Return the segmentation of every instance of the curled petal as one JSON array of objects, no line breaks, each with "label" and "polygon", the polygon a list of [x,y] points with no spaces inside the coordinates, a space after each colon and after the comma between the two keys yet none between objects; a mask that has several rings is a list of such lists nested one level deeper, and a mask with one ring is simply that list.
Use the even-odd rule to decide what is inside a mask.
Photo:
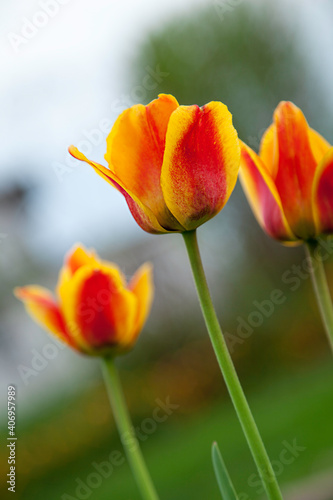
[{"label": "curled petal", "polygon": [[61,291],[61,305],[66,323],[70,334],[83,351],[93,354],[99,353],[98,349],[108,350],[113,347],[117,349],[122,340],[127,338],[132,330],[137,312],[137,298],[123,286],[123,279],[116,267],[104,265],[97,268],[86,266],[81,267]]},{"label": "curled petal", "polygon": [[46,288],[33,285],[20,288],[16,288],[14,292],[17,298],[21,300],[24,304],[28,313],[33,317],[33,319],[45,329],[52,332],[57,337],[64,342],[73,347],[75,346],[67,332],[63,316],[58,305],[53,296]]},{"label": "curled petal", "polygon": [[171,115],[167,132],[164,159],[162,167],[161,183],[164,197],[167,205],[171,212],[186,230],[192,230],[211,218],[220,211],[227,201],[236,183],[240,158],[240,149],[236,131],[232,124],[232,116],[224,104],[217,102],[212,102],[200,108],[196,106],[179,106]]},{"label": "curled petal", "polygon": [[318,166],[314,180],[313,191],[313,206],[316,224],[318,233],[333,233],[333,146],[326,154]]},{"label": "curled petal", "polygon": [[98,175],[108,182],[120,192],[123,194],[130,210],[134,218],[141,228],[150,233],[159,234],[168,232],[165,228],[160,225],[152,211],[146,206],[128,189],[124,185],[116,175],[107,168],[95,162],[88,160],[78,149],[72,146],[69,149],[70,154],[77,159],[85,162],[92,166]]},{"label": "curled petal", "polygon": [[165,203],[160,183],[160,179],[165,145],[165,139],[169,120],[172,113],[179,106],[177,101],[173,96],[162,94],[146,106],[139,104],[125,110],[117,119],[107,139],[107,151],[105,158],[109,165],[110,169],[137,198],[156,215],[157,220],[164,228],[172,230],[182,229],[169,211]]},{"label": "curled petal", "polygon": [[130,282],[128,287],[133,293],[137,297],[138,305],[137,316],[135,322],[135,326],[133,332],[133,342],[137,336],[140,332],[148,316],[150,311],[153,298],[154,290],[153,280],[152,273],[152,267],[150,264],[146,263],[139,268],[135,274]]},{"label": "curled petal", "polygon": [[283,242],[298,240],[292,232],[284,214],[280,198],[271,176],[260,158],[253,150],[242,142],[242,153],[241,160],[240,179],[247,198],[258,221],[264,230],[272,237]]}]

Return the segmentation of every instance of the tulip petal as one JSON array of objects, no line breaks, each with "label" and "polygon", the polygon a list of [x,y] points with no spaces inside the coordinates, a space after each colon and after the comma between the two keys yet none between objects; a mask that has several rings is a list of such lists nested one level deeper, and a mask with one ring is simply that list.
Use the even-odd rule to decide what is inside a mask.
[{"label": "tulip petal", "polygon": [[65,323],[61,311],[52,294],[47,289],[34,285],[20,288],[16,288],[14,292],[17,298],[23,302],[27,311],[35,321],[48,331],[52,332],[58,338],[70,346],[74,347],[74,345],[66,330]]},{"label": "tulip petal", "polygon": [[[276,127],[274,123],[266,130],[261,140],[259,156],[270,173],[272,178],[275,179],[279,165],[279,157],[277,149],[277,142]],[[308,137],[310,144],[311,151],[316,163],[318,164],[331,146],[318,132],[308,127]]]},{"label": "tulip petal", "polygon": [[162,167],[161,183],[164,197],[167,205],[173,214],[186,230],[191,230],[208,220],[221,210],[227,201],[236,183],[240,159],[240,150],[237,133],[232,124],[232,116],[224,104],[217,102],[212,102],[200,108],[196,106],[179,106],[171,115],[167,132],[164,159]]},{"label": "tulip petal", "polygon": [[72,156],[79,160],[87,163],[93,167],[96,173],[118,190],[123,195],[134,218],[140,227],[147,232],[155,234],[160,234],[168,232],[165,228],[160,225],[152,211],[146,206],[128,189],[124,185],[116,175],[107,168],[95,162],[93,162],[86,158],[78,149],[73,146],[70,146],[69,151]]},{"label": "tulip petal", "polygon": [[260,225],[271,237],[284,242],[297,240],[290,228],[283,211],[281,200],[270,174],[263,163],[259,156],[250,148],[246,144],[242,143],[242,150],[240,176],[241,183],[250,205]]},{"label": "tulip petal", "polygon": [[331,147],[330,143],[323,138],[318,132],[310,128],[309,128],[308,132],[312,153],[314,157],[317,164],[319,164],[325,155]]},{"label": "tulip petal", "polygon": [[164,200],[160,183],[161,171],[165,146],[165,139],[169,120],[172,113],[179,106],[177,101],[173,96],[161,94],[158,99],[154,100],[146,106],[139,104],[125,110],[117,119],[107,139],[107,150],[105,158],[113,172],[136,197],[155,214],[160,224],[166,229],[182,229],[169,211]]},{"label": "tulip petal", "polygon": [[333,146],[326,154],[318,166],[315,177],[313,187],[313,205],[316,224],[318,233],[320,234],[325,233],[333,233]]},{"label": "tulip petal", "polygon": [[94,251],[88,251],[81,245],[77,244],[74,248],[69,251],[65,258],[64,264],[61,270],[60,270],[58,282],[56,290],[58,295],[60,295],[60,291],[63,286],[68,282],[78,269],[84,265],[88,265],[92,266],[97,264],[98,262]]},{"label": "tulip petal", "polygon": [[313,180],[317,164],[317,162],[312,151],[309,135],[309,128],[306,120],[301,110],[290,102],[281,102],[275,111],[274,116],[276,131],[276,139],[278,147],[278,167],[275,179],[275,184],[279,193],[286,218],[295,235],[305,240],[314,236],[316,231],[313,217],[311,199]]},{"label": "tulip petal", "polygon": [[263,136],[260,144],[260,148],[259,155],[263,163],[269,172],[272,179],[276,178],[278,167],[278,158],[276,142],[276,129],[275,124],[271,124],[265,132]]},{"label": "tulip petal", "polygon": [[79,268],[73,277],[61,290],[61,305],[66,323],[71,335],[83,351],[93,354],[97,353],[99,349],[108,349],[114,346],[115,348],[127,338],[132,330],[137,313],[137,298],[123,286],[123,278],[116,266],[106,265],[101,265],[97,268],[86,266]]},{"label": "tulip petal", "polygon": [[128,287],[134,294],[137,298],[138,302],[138,310],[137,314],[135,327],[133,333],[133,342],[137,336],[140,332],[149,314],[151,307],[154,293],[154,289],[152,271],[152,267],[150,264],[146,263],[139,268],[135,274],[130,282]]},{"label": "tulip petal", "polygon": [[72,275],[81,267],[84,265],[95,265],[98,261],[95,255],[95,251],[87,251],[84,247],[80,245],[76,245],[67,255],[65,259],[65,264],[69,269]]}]

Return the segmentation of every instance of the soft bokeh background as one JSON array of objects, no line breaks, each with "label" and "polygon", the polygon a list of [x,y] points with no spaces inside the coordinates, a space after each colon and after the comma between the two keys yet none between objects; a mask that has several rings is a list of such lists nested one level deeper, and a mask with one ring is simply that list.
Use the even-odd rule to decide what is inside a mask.
[{"label": "soft bokeh background", "polygon": [[[98,360],[85,359],[57,344],[29,319],[11,293],[14,286],[35,283],[53,288],[65,253],[77,241],[96,248],[103,257],[118,262],[129,277],[145,259],[155,263],[156,298],[150,319],[135,350],[119,362],[128,401],[142,440],[142,447],[162,499],[174,500],[219,499],[210,459],[210,445],[217,439],[242,500],[263,498],[252,461],[222,381],[201,318],[181,236],[149,236],[135,224],[121,195],[100,179],[88,166],[76,163],[66,152],[69,144],[74,143],[95,160],[103,161],[106,132],[123,109],[137,102],[149,103],[160,92],[172,92],[182,104],[202,104],[214,99],[224,101],[232,112],[240,137],[255,149],[280,99],[292,100],[304,110],[310,124],[332,142],[333,138],[332,2],[218,0],[214,1],[174,0],[158,4],[150,0],[43,1],[21,0],[0,5],[1,30],[0,199],[0,353],[2,434],[6,438],[6,395],[8,383],[17,385],[18,498],[26,500],[63,500],[77,498],[132,500],[140,498],[126,463],[115,465],[108,478],[96,477],[96,465],[109,460],[113,450],[121,450],[101,378]],[[268,239],[257,225],[238,185],[224,211],[198,231],[203,257],[215,303],[239,373],[276,470],[288,500],[333,500],[333,381],[330,355],[307,272],[297,267],[304,264],[303,248],[287,249]],[[169,400],[176,407],[164,422],[155,425],[148,421],[157,405]],[[1,440],[1,496],[6,498],[7,451]],[[284,302],[273,307],[268,303],[274,290],[281,290]],[[333,268],[330,260],[325,263],[333,288]],[[266,306],[266,318],[259,310]]]}]

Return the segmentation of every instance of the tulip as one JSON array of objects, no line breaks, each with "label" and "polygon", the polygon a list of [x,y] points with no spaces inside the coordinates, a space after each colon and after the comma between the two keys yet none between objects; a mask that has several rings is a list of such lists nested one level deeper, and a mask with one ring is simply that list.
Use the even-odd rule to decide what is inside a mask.
[{"label": "tulip", "polygon": [[242,142],[242,148],[240,177],[242,185],[254,213],[263,229],[272,237],[284,243],[292,242],[296,244],[315,239],[320,235],[333,232],[333,147],[318,133],[310,128],[301,110],[291,102],[280,102],[274,113],[274,122],[267,130],[262,138],[259,155]]},{"label": "tulip", "polygon": [[139,489],[144,500],[158,500],[158,496],[138,444],[133,446],[136,441],[133,431],[134,428],[126,404],[114,358],[118,354],[124,353],[133,346],[149,313],[153,296],[152,269],[148,263],[141,266],[128,285],[119,269],[112,263],[100,260],[94,251],[89,251],[78,245],[69,253],[61,270],[57,288],[57,299],[47,290],[38,286],[29,286],[15,289],[16,296],[23,301],[28,312],[38,323],[72,348],[82,353],[101,357],[103,372],[116,423],[121,437],[125,435],[133,437],[123,441],[128,460]]},{"label": "tulip", "polygon": [[93,251],[88,251],[84,247],[78,246],[69,253],[61,270],[56,292],[56,299],[47,289],[33,285],[15,289],[16,296],[23,301],[28,312],[34,320],[72,348],[82,353],[99,356],[113,355],[125,352],[133,346],[145,322],[150,310],[153,295],[152,270],[150,264],[144,264],[136,273],[128,285],[119,269],[112,263],[100,260]]},{"label": "tulip", "polygon": [[73,145],[68,150],[74,157],[91,165],[98,174],[123,194],[134,218],[141,228],[150,233],[184,232],[193,230],[216,215],[226,203],[236,183],[240,161],[240,148],[236,130],[232,124],[232,116],[225,105],[220,102],[211,102],[200,108],[196,105],[181,107],[173,96],[163,94],[146,106],[139,104],[125,110],[117,119],[107,139],[107,151],[105,155],[109,168],[89,160]]},{"label": "tulip", "polygon": [[311,277],[328,339],[333,352],[333,306],[317,239],[322,235],[333,233],[333,147],[317,132],[310,128],[301,110],[292,103],[283,101],[277,107],[274,113],[274,122],[267,130],[262,138],[259,155],[242,142],[240,178],[248,200],[259,223],[268,235],[285,244],[299,244],[304,242],[310,266]]}]

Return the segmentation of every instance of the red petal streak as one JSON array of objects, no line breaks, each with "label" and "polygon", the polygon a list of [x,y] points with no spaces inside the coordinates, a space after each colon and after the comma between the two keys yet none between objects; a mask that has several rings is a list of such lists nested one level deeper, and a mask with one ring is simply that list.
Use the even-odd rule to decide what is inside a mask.
[{"label": "red petal streak", "polygon": [[319,165],[316,174],[314,185],[314,209],[317,228],[319,233],[333,233],[333,148],[331,148]]},{"label": "red petal streak", "polygon": [[93,347],[105,347],[116,343],[117,327],[113,311],[112,302],[119,292],[116,285],[112,282],[111,277],[96,269],[93,274],[84,281],[76,299],[77,303],[76,321],[80,329],[80,333],[87,344]]},{"label": "red petal streak", "polygon": [[281,241],[294,241],[297,239],[292,233],[289,227],[283,212],[280,199],[270,175],[263,164],[260,158],[249,148],[243,144],[242,151],[241,172],[240,179],[249,202],[260,224],[267,233],[272,237]]},{"label": "red petal streak", "polygon": [[165,156],[162,171],[162,189],[169,209],[187,230],[194,229],[215,215],[225,204],[236,182],[239,165],[239,148],[237,134],[232,125],[231,116],[226,107],[220,103],[210,103],[200,108],[196,106],[181,106],[171,115],[167,134]]},{"label": "red petal streak", "polygon": [[277,108],[274,114],[274,118],[276,126],[276,137],[278,149],[278,167],[275,182],[278,191],[280,195],[285,215],[294,233],[299,237],[305,240],[315,235],[315,226],[313,217],[311,200],[312,198],[312,188],[313,180],[317,164],[312,152],[309,137],[309,128],[305,118],[300,109],[290,102],[282,102]]}]

